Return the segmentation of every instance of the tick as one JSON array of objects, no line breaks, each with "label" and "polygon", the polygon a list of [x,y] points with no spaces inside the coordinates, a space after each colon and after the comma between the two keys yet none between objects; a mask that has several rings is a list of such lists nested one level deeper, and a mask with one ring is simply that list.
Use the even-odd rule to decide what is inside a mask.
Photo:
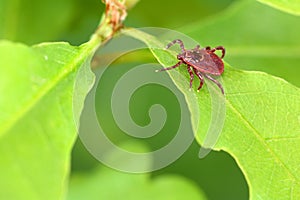
[{"label": "tick", "polygon": [[[173,66],[156,71],[164,71],[173,69],[178,67],[182,64],[186,64],[190,77],[190,90],[192,87],[192,83],[194,79],[194,72],[200,80],[200,84],[197,91],[201,89],[204,83],[204,77],[205,77],[215,83],[220,89],[223,95],[224,94],[224,90],[221,84],[210,75],[216,76],[220,76],[224,71],[224,64],[222,59],[225,55],[225,48],[222,46],[218,46],[214,48],[209,47],[202,48],[198,45],[193,49],[189,50],[185,49],[183,42],[178,38],[167,45],[166,48],[167,49],[177,43],[179,44],[182,52],[177,55],[178,63]],[[214,53],[218,50],[222,51],[222,56],[220,57]]]}]

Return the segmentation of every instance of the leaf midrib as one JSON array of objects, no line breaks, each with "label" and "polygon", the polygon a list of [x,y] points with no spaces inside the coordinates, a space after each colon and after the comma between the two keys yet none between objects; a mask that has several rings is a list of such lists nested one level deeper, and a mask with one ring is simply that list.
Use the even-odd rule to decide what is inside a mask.
[{"label": "leaf midrib", "polygon": [[[287,172],[290,178],[291,177],[299,186],[300,184],[300,182],[299,181],[287,167],[284,163],[267,144],[257,130],[252,126],[250,122],[248,122],[244,116],[234,107],[228,99],[226,99],[226,102],[246,126],[253,132],[259,142],[268,149],[271,154],[271,155],[279,165],[282,164],[282,165]],[[131,36],[146,43],[151,50],[153,54],[162,65],[165,66],[165,65],[158,55],[156,55],[155,51],[153,51],[154,46],[148,45],[151,43],[146,39],[141,37],[140,34],[148,35],[145,33],[141,33],[134,29],[132,30],[134,34],[130,33]],[[184,96],[186,96],[184,90],[183,92]],[[172,77],[170,75],[170,78],[174,81]],[[155,42],[157,41],[154,38]],[[192,114],[192,110],[190,110],[191,112]],[[252,179],[247,179],[250,180]]]},{"label": "leaf midrib", "polygon": [[[53,89],[66,77],[79,67],[81,62],[82,64],[87,57],[87,55],[88,55],[92,53],[94,48],[95,42],[90,41],[84,45],[83,46],[77,53],[76,56],[67,63],[65,65],[60,71],[54,78],[50,80],[42,87],[40,89],[29,101],[22,106],[20,107],[23,108],[11,115],[12,117],[4,122],[2,127],[0,129],[0,137],[2,137],[7,133],[8,133],[11,128],[19,121],[36,105]],[[90,43],[91,45],[88,44]]]}]

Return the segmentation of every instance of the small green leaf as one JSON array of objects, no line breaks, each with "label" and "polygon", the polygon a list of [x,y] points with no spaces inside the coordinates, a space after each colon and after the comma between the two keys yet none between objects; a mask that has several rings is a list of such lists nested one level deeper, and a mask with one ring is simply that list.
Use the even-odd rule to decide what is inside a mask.
[{"label": "small green leaf", "polygon": [[[64,199],[69,169],[70,154],[76,135],[77,128],[74,122],[74,116],[79,116],[85,95],[93,83],[93,75],[90,70],[89,58],[93,52],[92,47],[87,44],[77,48],[66,43],[46,43],[31,47],[6,41],[0,41],[0,64],[1,68],[0,79],[0,111],[0,175],[1,179],[0,186],[0,199],[29,199],[33,200],[48,199]],[[81,87],[74,95],[74,82],[78,76]],[[75,103],[78,108],[73,112],[73,98],[78,99]]]},{"label": "small green leaf", "polygon": [[[222,133],[217,144],[214,149],[227,151],[234,157],[246,176],[249,187],[251,199],[300,199],[300,172],[298,169],[300,161],[300,154],[298,150],[300,143],[300,90],[296,87],[279,78],[260,72],[243,71],[234,69],[225,63],[225,71],[222,77],[226,95],[226,118]],[[196,139],[202,144],[205,137],[206,129],[210,122],[211,108],[210,95],[205,87],[197,94],[198,98],[198,104],[201,116],[199,123],[200,128],[196,134]],[[166,54],[163,50],[157,51],[156,48],[160,48],[165,45],[159,43],[156,39],[140,31],[135,30],[131,30],[125,33],[146,43],[149,47],[154,55],[164,67],[170,66],[169,62],[172,58],[174,65],[177,61],[175,55],[166,58]],[[191,114],[192,122],[197,118],[190,102],[188,87],[189,78],[184,70],[183,72],[187,77],[186,83],[187,87],[185,89],[180,82],[171,75],[170,76],[174,82],[186,97]],[[200,84],[195,81],[195,85]]]},{"label": "small green leaf", "polygon": [[300,15],[300,4],[299,0],[256,0],[258,1],[265,4],[273,7],[280,10],[296,15]]}]

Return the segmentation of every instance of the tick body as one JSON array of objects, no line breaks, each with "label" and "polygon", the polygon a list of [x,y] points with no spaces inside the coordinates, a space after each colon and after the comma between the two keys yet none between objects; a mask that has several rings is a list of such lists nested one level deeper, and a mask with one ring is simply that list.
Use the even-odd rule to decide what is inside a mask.
[{"label": "tick body", "polygon": [[[202,49],[198,44],[194,49],[186,50],[182,41],[178,39],[173,41],[166,46],[166,50],[172,46],[177,43],[179,44],[182,52],[177,55],[178,63],[173,66],[159,70],[160,71],[164,71],[173,69],[178,67],[182,64],[186,64],[190,77],[190,88],[192,88],[192,83],[194,79],[194,73],[200,80],[200,84],[198,88],[198,92],[202,87],[204,83],[204,77],[214,82],[220,89],[223,95],[224,94],[224,90],[221,84],[210,75],[216,76],[220,76],[224,71],[224,64],[222,59],[225,55],[225,47],[220,46],[213,48],[207,47]],[[218,50],[222,51],[222,56],[220,57],[214,53]]]}]

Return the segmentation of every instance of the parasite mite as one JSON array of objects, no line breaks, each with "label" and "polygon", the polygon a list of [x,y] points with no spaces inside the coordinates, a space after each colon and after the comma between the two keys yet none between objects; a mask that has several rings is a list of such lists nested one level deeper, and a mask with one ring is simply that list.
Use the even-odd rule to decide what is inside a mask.
[{"label": "parasite mite", "polygon": [[[167,49],[177,43],[179,44],[182,52],[177,55],[178,63],[173,66],[159,70],[155,71],[164,71],[173,69],[178,67],[182,64],[186,64],[190,77],[190,89],[192,88],[192,84],[194,77],[193,71],[200,80],[200,84],[197,91],[201,89],[204,82],[204,77],[214,82],[220,89],[223,95],[224,94],[224,90],[221,84],[216,80],[209,75],[220,76],[224,71],[224,64],[222,59],[225,55],[225,49],[222,45],[211,49],[211,47],[201,48],[198,44],[194,49],[186,50],[183,43],[180,39],[176,39],[167,45],[166,48]],[[222,51],[222,56],[220,57],[215,54],[216,49]]]}]

